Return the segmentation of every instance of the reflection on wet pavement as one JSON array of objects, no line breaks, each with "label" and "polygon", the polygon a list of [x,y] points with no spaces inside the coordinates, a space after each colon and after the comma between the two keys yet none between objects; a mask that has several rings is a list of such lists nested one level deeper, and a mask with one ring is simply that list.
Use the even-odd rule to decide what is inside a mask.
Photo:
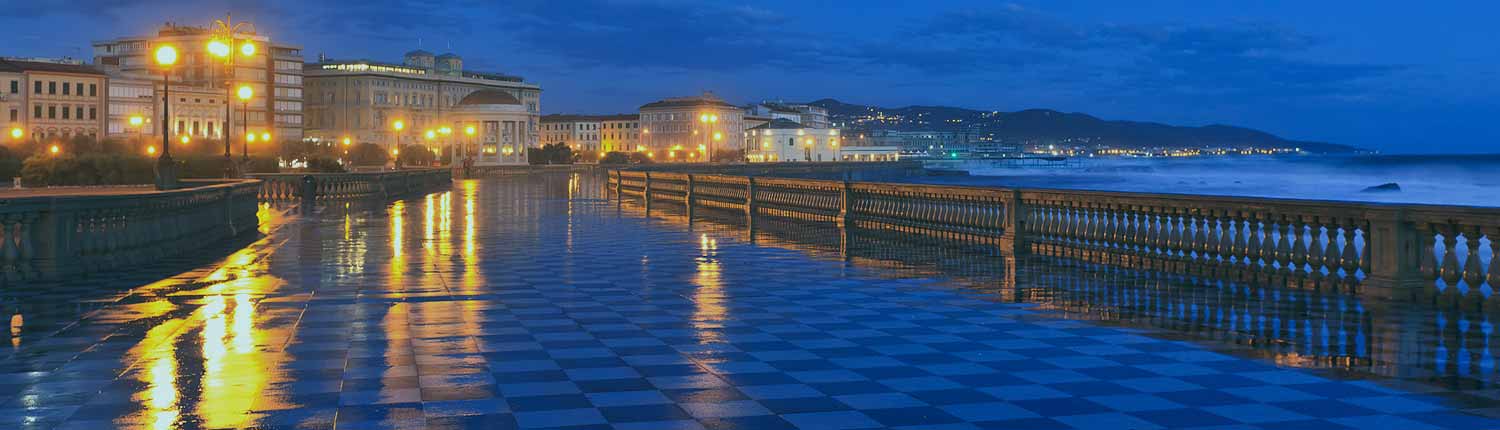
[{"label": "reflection on wet pavement", "polygon": [[387,202],[336,204],[301,219],[264,207],[263,238],[112,276],[0,292],[0,306],[10,314],[10,348],[0,360],[0,428],[870,428],[1464,428],[1499,428],[1495,365],[1492,324],[1484,312],[1364,301],[1345,292],[1283,289],[1125,269],[1060,255],[1011,257],[986,249],[832,226],[700,211],[692,221],[672,209],[603,199],[599,177],[572,174],[463,181],[449,190]]}]

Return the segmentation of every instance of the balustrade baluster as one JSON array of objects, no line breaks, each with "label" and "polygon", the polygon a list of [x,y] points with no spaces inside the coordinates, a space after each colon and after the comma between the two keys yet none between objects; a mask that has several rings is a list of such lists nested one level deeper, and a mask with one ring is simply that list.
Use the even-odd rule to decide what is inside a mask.
[{"label": "balustrade baluster", "polygon": [[1310,224],[1308,224],[1308,235],[1310,240],[1307,251],[1306,257],[1307,269],[1311,274],[1318,275],[1322,274],[1324,246],[1323,242],[1323,227],[1325,223],[1322,218],[1314,216]]},{"label": "balustrade baluster", "polygon": [[1339,236],[1341,228],[1338,217],[1331,217],[1325,227],[1326,239],[1327,243],[1324,253],[1324,263],[1327,268],[1330,276],[1336,276],[1341,267],[1341,262],[1342,254],[1339,247]]},{"label": "balustrade baluster", "polygon": [[1233,238],[1233,241],[1226,241],[1227,252],[1226,253],[1226,258],[1231,259],[1233,263],[1240,264],[1244,263],[1247,254],[1248,242],[1247,236],[1249,232],[1244,213],[1237,210],[1233,215],[1232,223],[1232,227],[1229,231]]},{"label": "balustrade baluster", "polygon": [[1364,226],[1357,220],[1351,218],[1346,220],[1343,225],[1344,241],[1344,250],[1341,260],[1342,267],[1345,272],[1347,277],[1355,277],[1363,266],[1358,249],[1359,242],[1356,239],[1356,231]]},{"label": "balustrade baluster", "polygon": [[1305,224],[1300,216],[1293,216],[1290,222],[1290,227],[1287,231],[1288,236],[1282,238],[1286,241],[1289,241],[1289,262],[1295,272],[1301,272],[1306,261]]},{"label": "balustrade baluster", "polygon": [[1440,232],[1443,236],[1443,249],[1444,255],[1441,270],[1441,277],[1449,287],[1455,287],[1458,280],[1462,279],[1462,273],[1459,266],[1456,254],[1457,248],[1457,229],[1451,225],[1441,225]]},{"label": "balustrade baluster", "polygon": [[[1490,250],[1490,260],[1488,270],[1487,280],[1493,294],[1500,293],[1500,226],[1490,228],[1487,238]],[[1500,300],[1500,298],[1493,298],[1490,300]]]},{"label": "balustrade baluster", "polygon": [[1464,233],[1464,237],[1467,247],[1467,254],[1463,269],[1464,274],[1463,279],[1469,287],[1472,293],[1477,294],[1479,288],[1483,282],[1485,277],[1485,271],[1481,268],[1480,249],[1481,249],[1480,238],[1482,235],[1482,231],[1480,227],[1474,225],[1469,232]]},{"label": "balustrade baluster", "polygon": [[1177,209],[1175,211],[1172,241],[1172,256],[1185,258],[1190,256],[1192,248],[1192,234],[1189,230],[1192,221],[1186,209]]}]

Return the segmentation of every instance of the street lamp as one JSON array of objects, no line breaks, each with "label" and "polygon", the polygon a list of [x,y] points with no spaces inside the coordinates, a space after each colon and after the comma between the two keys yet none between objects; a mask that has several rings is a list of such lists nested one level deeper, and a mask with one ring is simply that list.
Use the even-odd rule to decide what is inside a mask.
[{"label": "street lamp", "polygon": [[[718,115],[714,114],[704,113],[699,118],[701,123],[707,128],[703,134],[706,143],[700,146],[700,151],[707,155],[712,153],[705,150],[713,146],[713,141],[722,139],[722,134],[717,132],[712,131],[713,126],[717,123],[719,119]],[[710,161],[711,157],[705,157]]]},{"label": "street lamp", "polygon": [[21,128],[17,127],[13,127],[10,131],[9,135],[12,139],[16,140],[20,140],[24,134],[24,132]]},{"label": "street lamp", "polygon": [[175,188],[177,184],[177,178],[174,164],[170,156],[169,137],[169,125],[170,121],[169,110],[170,101],[169,90],[170,85],[169,78],[171,66],[175,64],[178,58],[178,53],[175,47],[168,45],[161,45],[154,51],[154,58],[157,64],[162,70],[163,82],[162,137],[163,141],[161,154],[158,158],[156,169],[156,187],[160,190],[165,190]]},{"label": "street lamp", "polygon": [[[248,133],[247,127],[248,125],[248,104],[253,96],[253,89],[248,85],[243,85],[238,88],[237,93],[238,98],[242,101],[242,113],[243,117],[242,124],[242,135],[246,135],[245,140],[242,144],[242,162],[248,162],[248,143],[253,140],[254,136]],[[226,157],[228,157],[228,130],[226,127]]]},{"label": "street lamp", "polygon": [[[252,57],[257,50],[253,42],[248,40],[240,41],[235,38],[236,34],[247,31],[254,32],[254,25],[249,23],[234,23],[231,16],[227,15],[224,20],[216,20],[213,25],[213,35],[207,44],[207,51],[211,56],[219,58],[225,64],[225,109],[223,133],[224,147],[224,174],[226,178],[236,176],[231,153],[231,142],[232,118],[230,110],[232,94],[232,83],[235,73],[236,44],[240,54],[245,57]],[[246,91],[247,87],[241,86],[240,91],[240,98],[245,102],[244,109],[248,111],[248,97]],[[245,122],[249,122],[247,112],[244,117]]]},{"label": "street lamp", "polygon": [[144,118],[139,115],[133,115],[128,118],[128,122],[131,127],[136,129],[138,133],[138,142],[143,141],[143,130]]}]

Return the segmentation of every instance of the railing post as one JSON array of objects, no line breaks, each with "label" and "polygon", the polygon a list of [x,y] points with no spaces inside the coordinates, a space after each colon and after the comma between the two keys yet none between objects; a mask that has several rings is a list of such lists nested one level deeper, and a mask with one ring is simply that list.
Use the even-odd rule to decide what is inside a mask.
[{"label": "railing post", "polygon": [[300,205],[302,213],[312,213],[316,197],[316,179],[311,175],[304,175],[302,178],[300,196]]},{"label": "railing post", "polygon": [[644,172],[643,187],[643,194],[642,194],[645,210],[648,214],[651,208],[651,172],[648,171]]},{"label": "railing post", "polygon": [[1390,210],[1372,213],[1370,217],[1370,229],[1365,240],[1369,242],[1370,261],[1369,274],[1363,284],[1365,292],[1376,297],[1387,298],[1408,298],[1413,290],[1422,287],[1424,281],[1420,266],[1422,259],[1422,253],[1433,253],[1432,249],[1422,249],[1420,234],[1404,210]]},{"label": "railing post", "polygon": [[845,228],[849,225],[851,204],[851,184],[848,179],[848,171],[845,170],[844,180],[841,182],[840,199],[840,204],[837,222],[838,227]]},{"label": "railing post", "polygon": [[753,218],[756,212],[755,198],[756,192],[755,177],[751,176],[747,176],[747,182],[745,208],[745,212],[747,219],[747,223],[753,223]]},{"label": "railing post", "polygon": [[1002,200],[1005,204],[1003,228],[1001,243],[1002,249],[1009,252],[1013,255],[1023,255],[1029,253],[1029,244],[1026,234],[1027,229],[1026,220],[1029,216],[1029,209],[1023,202],[1021,190],[1004,190]]},{"label": "railing post", "polygon": [[694,178],[692,174],[686,174],[684,198],[685,209],[689,222],[691,222],[694,214],[694,194],[693,190],[694,186]]}]

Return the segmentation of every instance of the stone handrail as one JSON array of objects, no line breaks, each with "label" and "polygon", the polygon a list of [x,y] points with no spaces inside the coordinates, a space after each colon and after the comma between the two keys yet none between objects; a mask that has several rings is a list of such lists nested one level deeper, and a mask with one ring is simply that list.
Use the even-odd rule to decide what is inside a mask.
[{"label": "stone handrail", "polygon": [[14,285],[59,279],[73,275],[104,271],[173,256],[257,229],[259,180],[236,181],[184,181],[190,188],[122,194],[92,195],[41,196],[0,199],[0,285]]},{"label": "stone handrail", "polygon": [[1022,254],[1044,247],[1063,247],[1103,252],[1213,270],[1233,270],[1239,273],[1355,283],[1378,295],[1406,296],[1415,289],[1436,288],[1450,300],[1485,301],[1484,287],[1500,289],[1500,225],[1500,208],[1495,208],[1070,190],[1020,189],[753,177],[622,170],[609,171],[609,188],[618,195],[644,196],[649,209],[652,199],[683,203],[690,213],[695,206],[740,210],[751,216],[760,214],[835,222],[854,227],[889,229],[996,244]]},{"label": "stone handrail", "polygon": [[342,199],[376,197],[389,197],[450,184],[452,180],[452,172],[445,168],[429,168],[375,172],[331,173],[291,173],[253,174],[249,176],[261,180],[260,198],[265,201],[300,201],[305,202],[330,199]]}]

